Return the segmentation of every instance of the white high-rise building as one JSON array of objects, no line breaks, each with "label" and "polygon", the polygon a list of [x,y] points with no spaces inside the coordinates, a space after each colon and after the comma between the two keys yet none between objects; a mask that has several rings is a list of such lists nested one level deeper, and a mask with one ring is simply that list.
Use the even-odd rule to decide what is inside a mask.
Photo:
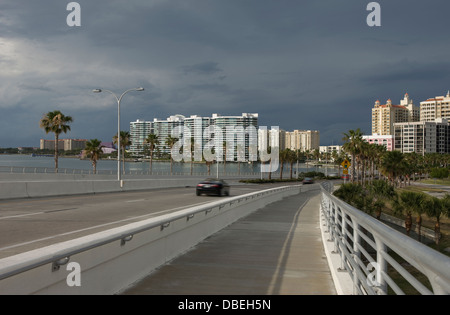
[{"label": "white high-rise building", "polygon": [[138,154],[143,153],[146,145],[145,140],[149,134],[153,132],[152,123],[153,122],[140,120],[139,119],[134,122],[130,122],[130,135],[131,145],[129,149],[132,154]]},{"label": "white high-rise building", "polygon": [[450,119],[450,92],[449,90],[446,96],[437,96],[433,98],[428,99],[420,103],[420,121],[434,121],[439,118]]},{"label": "white high-rise building", "polygon": [[394,149],[402,152],[403,153],[408,153],[415,152],[419,154],[432,153],[442,153],[440,154],[450,153],[450,125],[448,120],[440,118],[433,121],[427,121],[403,123],[398,123],[394,124],[395,132],[395,142]]},{"label": "white high-rise building", "polygon": [[[256,160],[257,158],[258,132],[257,134],[258,126],[258,113],[244,113],[240,116],[223,116],[219,114],[213,114],[211,118],[211,124],[220,128],[223,134],[223,142],[232,139],[236,146],[240,144],[244,144],[244,155],[246,160]],[[238,159],[238,147],[233,148],[234,154],[234,159]],[[245,131],[243,132],[239,131],[241,127]],[[255,150],[250,149],[254,146]],[[227,160],[231,159],[227,156]],[[255,127],[253,128],[247,128],[249,127]]]},{"label": "white high-rise building", "polygon": [[159,143],[155,148],[162,153],[170,153],[170,147],[166,143],[167,138],[172,135],[172,130],[176,127],[180,126],[184,126],[185,116],[177,114],[178,115],[173,115],[169,117],[165,120],[162,120],[155,118],[152,123],[152,132],[158,136]]},{"label": "white high-rise building", "polygon": [[[203,117],[195,115],[188,117],[181,115],[174,115],[169,117],[165,120],[161,120],[156,118],[151,122],[138,120],[130,123],[130,133],[132,144],[130,148],[131,153],[141,154],[145,145],[145,140],[150,133],[154,133],[158,136],[159,144],[155,149],[162,153],[169,153],[170,149],[165,142],[167,138],[177,126],[182,126],[188,128],[194,141],[194,151],[201,153],[210,140],[205,136],[205,131],[210,126],[218,126],[222,132],[222,143],[214,143],[215,147],[223,147],[223,142],[233,139],[235,145],[239,144],[243,144],[242,152],[240,156],[245,156],[246,160],[257,158],[257,152],[250,149],[252,147],[257,148],[258,144],[258,113],[244,113],[240,116],[223,116],[219,114],[213,114],[212,117]],[[228,160],[232,159],[236,160],[238,156],[237,146],[233,147],[234,157],[227,157]],[[183,132],[179,135],[184,137]],[[217,139],[213,134],[213,139]]]}]

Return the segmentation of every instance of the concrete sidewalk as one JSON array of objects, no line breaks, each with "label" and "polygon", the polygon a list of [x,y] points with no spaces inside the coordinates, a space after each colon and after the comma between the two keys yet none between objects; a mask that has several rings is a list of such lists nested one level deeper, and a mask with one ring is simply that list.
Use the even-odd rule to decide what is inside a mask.
[{"label": "concrete sidewalk", "polygon": [[284,199],[259,210],[251,215],[236,222],[202,242],[185,254],[163,266],[131,288],[123,292],[123,294],[176,295],[335,295],[336,291],[328,265],[322,242],[319,221],[320,190],[314,190]]}]

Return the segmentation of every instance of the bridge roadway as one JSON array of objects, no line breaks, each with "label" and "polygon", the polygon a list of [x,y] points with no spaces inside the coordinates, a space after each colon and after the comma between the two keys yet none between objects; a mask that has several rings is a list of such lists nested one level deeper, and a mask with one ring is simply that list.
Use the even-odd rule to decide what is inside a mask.
[{"label": "bridge roadway", "polygon": [[[122,293],[127,294],[336,294],[321,240],[319,224],[319,185],[313,184],[313,191],[297,195],[272,204],[216,233],[190,251],[157,270],[153,274]],[[0,259],[9,256],[94,233],[185,208],[217,200],[217,197],[195,196],[194,187],[143,191],[9,200],[0,200]],[[231,191],[234,196],[273,187],[274,185],[250,185],[234,184]]]},{"label": "bridge roadway", "polygon": [[324,251],[319,224],[319,211],[320,197],[318,184],[314,184],[314,190],[296,195],[271,204],[249,216],[238,221],[200,243],[195,248],[158,269],[146,278],[124,291],[123,295],[293,295],[335,295],[336,291]]},{"label": "bridge roadway", "polygon": [[[192,206],[216,201],[218,197],[214,196],[196,196],[194,187],[186,188],[155,189],[143,191],[106,193],[91,195],[81,195],[5,200],[0,200],[0,259],[27,251],[125,225],[130,223],[173,212]],[[231,197],[273,187],[269,185],[254,185],[234,184],[231,189]]]}]

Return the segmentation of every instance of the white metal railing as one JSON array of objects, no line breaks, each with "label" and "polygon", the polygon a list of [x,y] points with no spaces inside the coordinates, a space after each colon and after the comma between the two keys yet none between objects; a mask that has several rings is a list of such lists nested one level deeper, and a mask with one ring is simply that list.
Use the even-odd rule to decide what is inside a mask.
[{"label": "white metal railing", "polygon": [[[374,218],[342,201],[330,193],[331,187],[322,185],[322,191],[321,212],[325,219],[327,232],[329,236],[328,241],[335,243],[333,254],[340,255],[340,271],[348,272],[353,282],[353,294],[407,294],[404,290],[412,290],[422,294],[450,294],[450,258],[411,238],[393,229]],[[394,272],[400,274],[406,282],[398,281],[396,277],[391,276]],[[427,278],[425,283],[417,278]]]}]

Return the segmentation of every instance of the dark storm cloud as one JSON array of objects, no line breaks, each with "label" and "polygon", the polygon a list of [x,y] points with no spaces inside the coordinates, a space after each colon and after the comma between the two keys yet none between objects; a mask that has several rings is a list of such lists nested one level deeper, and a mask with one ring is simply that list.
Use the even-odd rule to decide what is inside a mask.
[{"label": "dark storm cloud", "polygon": [[[366,23],[368,1],[354,0],[343,1],[327,0],[129,0],[81,0],[81,27],[70,28],[66,24],[66,5],[71,1],[51,0],[30,1],[20,0],[1,0],[0,8],[0,110],[25,125],[20,136],[2,136],[0,146],[37,145],[39,138],[44,136],[37,123],[44,112],[59,108],[75,118],[70,137],[109,139],[115,131],[117,115],[113,97],[105,93],[92,94],[94,88],[110,89],[119,94],[128,88],[144,86],[145,92],[127,94],[123,100],[122,125],[128,128],[128,122],[140,119],[164,118],[178,113],[186,115],[195,114],[208,116],[214,113],[238,115],[244,112],[259,112],[261,125],[278,126],[283,129],[316,129],[321,131],[322,144],[335,143],[342,138],[342,132],[358,128],[370,133],[370,114],[374,101],[391,98],[397,104],[407,91],[417,103],[427,98],[445,93],[450,87],[447,73],[450,67],[448,33],[450,25],[447,15],[450,3],[443,0],[417,1],[379,1],[382,9],[382,27],[370,28]],[[8,134],[6,121],[0,125],[0,134]]]},{"label": "dark storm cloud", "polygon": [[224,70],[219,68],[218,63],[219,62],[214,62],[210,61],[209,62],[205,62],[193,65],[183,66],[181,67],[181,71],[185,74],[189,74],[193,73],[194,74],[205,75],[209,75],[218,73]]}]

